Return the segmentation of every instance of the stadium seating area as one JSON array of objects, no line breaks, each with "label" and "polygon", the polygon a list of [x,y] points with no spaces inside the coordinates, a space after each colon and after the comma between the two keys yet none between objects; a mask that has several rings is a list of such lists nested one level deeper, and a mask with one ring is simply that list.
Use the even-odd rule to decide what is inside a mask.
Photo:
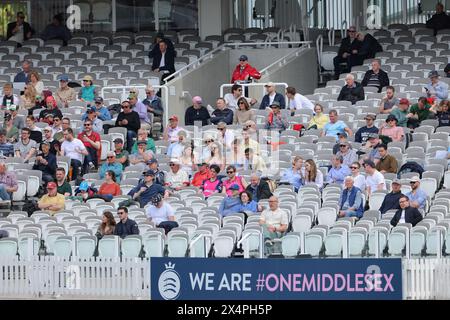
[{"label": "stadium seating area", "polygon": [[[349,256],[374,256],[378,246],[381,256],[403,256],[407,242],[412,256],[436,255],[438,251],[450,255],[450,176],[446,159],[435,159],[437,150],[448,151],[450,127],[438,127],[438,120],[426,120],[412,133],[412,143],[393,142],[388,145],[390,154],[397,159],[399,166],[409,161],[419,162],[425,168],[420,184],[428,196],[424,219],[415,228],[408,224],[400,224],[393,228],[389,222],[394,213],[381,214],[378,210],[385,193],[376,191],[369,201],[370,208],[359,221],[347,218],[336,219],[339,208],[338,203],[342,185],[329,184],[322,191],[309,185],[294,193],[292,186],[278,186],[273,193],[280,198],[280,207],[289,213],[290,231],[282,238],[280,255],[292,258],[303,252],[314,257],[340,257],[347,246]],[[0,255],[14,255],[27,256],[33,245],[35,253],[66,257],[73,255],[88,257],[98,254],[103,257],[198,256],[231,257],[239,250],[237,243],[245,234],[251,235],[241,244],[254,254],[260,247],[261,229],[258,216],[249,217],[246,222],[242,214],[221,218],[217,208],[225,195],[216,194],[206,199],[192,186],[175,193],[167,200],[176,211],[178,226],[165,236],[163,229],[156,228],[148,222],[144,208],[130,207],[129,216],[139,224],[140,236],[130,236],[122,240],[113,236],[106,236],[97,243],[95,234],[104,210],[112,210],[117,221],[116,208],[127,196],[115,197],[110,204],[95,198],[82,204],[66,201],[66,209],[52,217],[44,212],[34,212],[29,218],[25,211],[13,211],[5,218],[0,219],[0,228],[9,232],[10,237],[0,239]],[[18,70],[15,66],[24,58],[33,61],[35,69],[39,70],[50,89],[57,87],[56,77],[62,73],[68,73],[78,80],[89,73],[100,86],[148,85],[154,76],[149,70],[148,50],[154,34],[148,33],[130,34],[126,33],[100,34],[89,36],[75,35],[66,47],[55,41],[43,42],[37,39],[28,41],[23,47],[17,49],[13,43],[4,42],[0,43],[0,82],[10,82]],[[384,52],[377,54],[382,69],[388,72],[391,83],[396,89],[396,96],[414,101],[423,95],[423,86],[429,82],[428,73],[433,70],[441,72],[450,59],[450,32],[439,32],[436,37],[422,25],[390,25],[387,30],[374,30],[373,34],[383,46]],[[312,110],[301,109],[291,116],[289,110],[283,110],[289,118],[291,127],[280,134],[278,139],[286,144],[280,145],[277,156],[280,170],[290,167],[293,156],[300,154],[305,158],[313,158],[325,175],[330,164],[335,138],[320,137],[320,130],[308,130],[299,138],[299,132],[293,129],[294,124],[310,122]],[[353,105],[346,101],[335,101],[344,83],[342,78],[315,90],[314,94],[306,96],[312,101],[323,105],[326,111],[337,109],[340,117],[354,131],[365,125],[364,116],[370,113],[377,114],[376,125],[385,121],[386,115],[378,115],[378,104],[384,95],[365,87],[366,99]],[[279,37],[279,29],[265,30],[229,30],[222,36],[211,36],[203,41],[194,33],[186,31],[167,35],[176,42],[179,66],[186,65],[225,41],[264,41],[269,37]],[[8,169],[18,173],[19,190],[14,193],[13,201],[19,204],[27,198],[36,197],[43,175],[18,158],[7,158]],[[131,166],[125,170],[121,184],[122,193],[126,194],[137,182],[143,171]],[[74,129],[81,127],[81,115],[85,110],[85,104],[76,102],[63,112],[70,115]],[[156,141],[157,155],[161,170],[168,171],[167,141]],[[270,136],[270,132],[262,130],[267,114],[266,110],[255,110],[259,135]],[[109,135],[102,135],[102,161],[111,148],[115,133],[113,129]],[[356,80],[361,80],[371,61],[366,59],[364,65],[352,68]],[[95,172],[84,176],[87,181],[98,187],[102,182]],[[403,192],[410,191],[409,180],[411,174],[401,176]],[[58,156],[58,165],[69,169],[70,159]],[[204,134],[216,134],[215,126],[202,127]],[[269,164],[273,158],[272,149],[262,153]],[[388,190],[395,174],[385,174]],[[194,127],[185,127],[189,136],[194,137]],[[359,149],[361,145],[350,140],[353,149]],[[269,174],[269,179],[278,180],[279,174]],[[243,177],[249,178],[251,172],[240,172]],[[195,239],[204,234],[206,243]],[[267,200],[261,200],[259,204],[268,207]],[[241,129],[238,125],[228,129]]]}]

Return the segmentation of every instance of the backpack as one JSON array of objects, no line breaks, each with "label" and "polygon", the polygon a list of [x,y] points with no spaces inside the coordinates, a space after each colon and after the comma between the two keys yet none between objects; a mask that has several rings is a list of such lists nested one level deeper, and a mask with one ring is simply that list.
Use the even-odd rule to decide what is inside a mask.
[{"label": "backpack", "polygon": [[416,162],[410,161],[402,165],[397,175],[398,178],[400,178],[402,174],[404,174],[410,172],[414,172],[419,173],[420,178],[422,178],[422,174],[424,171],[423,167],[419,164]]},{"label": "backpack", "polygon": [[38,206],[38,204],[36,200],[26,200],[24,205],[23,206],[22,210],[26,212],[28,212],[27,213],[29,217],[36,211],[40,210]]},{"label": "backpack", "polygon": [[276,183],[275,181],[270,179],[266,177],[262,177],[261,180],[267,182],[269,186],[271,192],[273,193],[277,187]]}]

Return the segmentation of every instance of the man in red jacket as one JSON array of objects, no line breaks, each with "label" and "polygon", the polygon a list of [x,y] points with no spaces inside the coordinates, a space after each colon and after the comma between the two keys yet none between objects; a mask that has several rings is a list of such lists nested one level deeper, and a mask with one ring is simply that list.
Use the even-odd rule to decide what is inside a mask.
[{"label": "man in red jacket", "polygon": [[261,78],[261,74],[253,67],[248,63],[248,57],[245,55],[241,55],[239,59],[241,61],[240,62],[233,71],[231,83],[235,83],[237,81],[248,81],[252,79],[259,79]]}]

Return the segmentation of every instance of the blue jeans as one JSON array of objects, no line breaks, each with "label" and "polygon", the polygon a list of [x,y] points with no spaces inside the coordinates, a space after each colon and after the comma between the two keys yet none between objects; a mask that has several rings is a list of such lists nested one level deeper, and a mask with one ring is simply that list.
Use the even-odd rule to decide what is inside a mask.
[{"label": "blue jeans", "polygon": [[137,135],[135,131],[129,130],[127,132],[127,148],[126,148],[129,153],[131,153],[131,150],[134,142],[133,139],[137,137]]},{"label": "blue jeans", "polygon": [[86,147],[87,152],[88,150],[88,155],[86,155],[84,160],[83,167],[83,173],[87,173],[89,170],[88,171],[89,166],[89,162],[92,162],[97,168],[98,166],[98,158],[97,154],[98,150],[95,149],[90,147]]},{"label": "blue jeans", "polygon": [[6,189],[5,185],[0,185],[0,199],[5,201],[6,200],[11,200],[11,196],[6,190]]}]

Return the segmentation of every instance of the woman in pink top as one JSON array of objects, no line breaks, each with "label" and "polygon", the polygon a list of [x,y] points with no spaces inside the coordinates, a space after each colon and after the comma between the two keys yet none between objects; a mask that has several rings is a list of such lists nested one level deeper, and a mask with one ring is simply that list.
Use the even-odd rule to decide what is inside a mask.
[{"label": "woman in pink top", "polygon": [[226,168],[226,170],[228,177],[229,178],[224,181],[223,182],[223,188],[222,192],[226,193],[229,196],[233,195],[232,194],[232,190],[228,190],[230,186],[235,184],[239,186],[239,192],[240,192],[244,191],[248,184],[246,182],[241,176],[237,176],[236,173],[236,167],[232,165],[231,165]]},{"label": "woman in pink top", "polygon": [[217,177],[219,172],[220,172],[220,167],[214,164],[210,166],[211,178],[204,181],[201,187],[200,188],[206,198],[210,196],[215,193],[220,193],[222,189],[222,181]]},{"label": "woman in pink top", "polygon": [[383,125],[380,129],[379,134],[382,135],[389,137],[394,141],[403,141],[404,135],[404,131],[402,127],[398,127],[397,125],[398,119],[393,115],[389,115],[386,120],[386,125]]}]

